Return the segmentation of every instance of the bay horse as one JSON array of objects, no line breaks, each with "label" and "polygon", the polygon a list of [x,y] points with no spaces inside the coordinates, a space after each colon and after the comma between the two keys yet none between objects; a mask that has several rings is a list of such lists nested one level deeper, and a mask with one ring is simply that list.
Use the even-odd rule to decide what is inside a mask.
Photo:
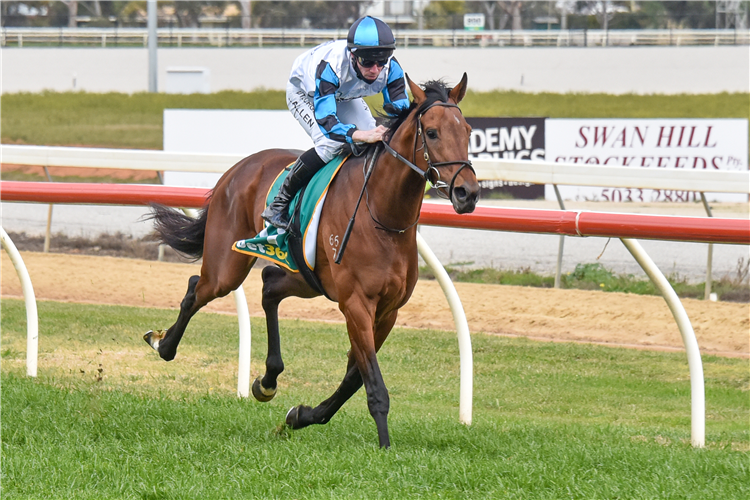
[{"label": "bay horse", "polygon": [[[356,214],[346,254],[340,264],[335,264],[339,245],[363,189],[367,164],[364,157],[349,157],[330,186],[321,217],[314,270],[327,297],[336,302],[344,315],[351,347],[345,377],[333,395],[314,408],[299,405],[289,410],[284,421],[294,429],[327,422],[364,383],[368,408],[376,424],[380,447],[390,447],[387,419],[389,400],[376,355],[394,326],[400,308],[408,301],[418,280],[417,224],[427,179],[449,200],[458,214],[473,212],[481,189],[467,156],[471,129],[457,106],[468,89],[466,73],[456,87],[450,89],[441,81],[426,82],[423,89],[406,77],[413,97],[410,107],[390,121],[383,147],[388,151],[370,160],[372,174],[364,192],[366,202]],[[175,324],[165,331],[148,332],[143,338],[167,361],[172,360],[191,317],[207,303],[240,287],[257,258],[230,250],[235,241],[255,236],[265,227],[261,216],[269,189],[281,170],[297,159],[297,153],[273,148],[242,159],[220,178],[199,217],[193,219],[165,206],[151,205],[157,238],[184,255],[203,259],[200,275],[191,277]],[[267,320],[268,346],[265,374],[254,381],[252,393],[260,401],[270,401],[276,393],[277,378],[284,369],[280,348],[278,306],[287,296],[310,298],[321,295],[298,274],[272,265],[262,269],[262,306]]]}]

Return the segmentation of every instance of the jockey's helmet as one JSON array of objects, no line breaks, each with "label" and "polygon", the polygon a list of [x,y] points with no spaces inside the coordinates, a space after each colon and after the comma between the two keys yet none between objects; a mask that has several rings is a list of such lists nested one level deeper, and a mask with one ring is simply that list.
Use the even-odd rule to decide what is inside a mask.
[{"label": "jockey's helmet", "polygon": [[370,16],[365,16],[354,22],[349,31],[347,39],[347,45],[352,54],[365,60],[386,60],[392,55],[395,48],[395,38],[391,30],[387,24],[381,20]]}]

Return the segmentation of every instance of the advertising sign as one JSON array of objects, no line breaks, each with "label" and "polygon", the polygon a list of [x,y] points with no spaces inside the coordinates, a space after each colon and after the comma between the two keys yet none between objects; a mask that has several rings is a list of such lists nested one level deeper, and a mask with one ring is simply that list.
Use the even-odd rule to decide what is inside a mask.
[{"label": "advertising sign", "polygon": [[[288,110],[231,110],[165,109],[163,116],[163,151],[183,152],[250,155],[265,149],[274,148],[306,150],[313,146],[312,141]],[[164,172],[164,184],[173,186],[204,187],[213,188],[222,174],[215,173],[179,172]]]},{"label": "advertising sign", "polygon": [[484,30],[485,20],[485,15],[482,13],[465,13],[464,16],[464,26],[465,30],[473,31]]},{"label": "advertising sign", "polygon": [[[744,119],[549,119],[546,123],[546,142],[547,160],[555,162],[578,163],[593,165],[608,165],[634,168],[722,170],[748,171],[748,121]],[[700,201],[700,193],[683,191],[572,186],[558,186],[563,198],[580,201],[686,202]],[[708,198],[717,201],[747,201],[747,196],[742,194],[712,193]],[[546,190],[546,199],[556,199],[551,185]]]},{"label": "advertising sign", "polygon": [[[220,110],[164,109],[164,150],[172,152],[225,153],[250,155],[261,150],[275,147],[305,150],[312,147],[312,141],[287,110]],[[544,160],[545,118],[467,118],[467,122],[473,127],[470,143],[469,158],[510,158]],[[502,181],[481,181],[482,197],[511,197],[525,199],[543,198],[545,193],[543,185]],[[184,186],[213,187],[222,174],[186,172],[164,172],[164,183],[168,185]],[[429,190],[428,195],[435,196],[434,190]]]},{"label": "advertising sign", "polygon": [[[545,118],[475,118],[467,117],[466,120],[472,128],[469,147],[469,159],[521,159],[541,161],[545,161]],[[482,198],[509,198],[532,199],[545,197],[545,190],[543,185],[495,180],[480,180]]]}]

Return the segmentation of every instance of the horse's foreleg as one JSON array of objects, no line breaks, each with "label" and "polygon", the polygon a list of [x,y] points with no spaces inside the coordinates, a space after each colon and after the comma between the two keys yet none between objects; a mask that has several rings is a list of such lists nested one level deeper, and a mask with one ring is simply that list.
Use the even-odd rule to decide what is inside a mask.
[{"label": "horse's foreleg", "polygon": [[[379,340],[381,345],[385,338],[376,339],[371,324],[366,322],[371,317],[364,306],[359,304],[354,307],[348,307],[345,312],[352,350],[367,393],[368,408],[376,424],[380,447],[385,448],[390,447],[390,442],[387,419],[390,404],[388,391],[383,380],[377,359],[376,352],[380,346],[375,341]],[[389,331],[396,319],[396,312],[389,319],[390,324]]]},{"label": "horse's foreleg", "polygon": [[[294,407],[287,413],[286,424],[295,429],[302,428],[312,424],[326,424],[343,405],[347,401],[356,393],[363,384],[363,380],[356,362],[356,359],[350,351],[348,359],[346,374],[342,382],[333,395],[314,408],[303,406]],[[392,329],[397,317],[397,311],[395,311],[375,325],[375,349],[378,351]]]},{"label": "horse's foreleg", "polygon": [[263,285],[262,304],[266,318],[268,341],[268,348],[266,362],[266,373],[261,377],[256,378],[252,386],[252,394],[258,401],[265,402],[270,401],[275,396],[277,389],[277,378],[283,372],[284,368],[280,347],[280,340],[278,316],[278,306],[283,299],[290,296],[297,296],[307,298],[318,295],[305,284],[282,269],[274,266],[266,266],[262,272]]},{"label": "horse's foreleg", "polygon": [[[364,385],[367,392],[367,405],[378,429],[379,446],[386,448],[390,446],[390,439],[388,435],[388,411],[390,403],[388,393],[379,368],[376,354],[391,331],[398,315],[398,311],[393,311],[375,325],[374,336],[369,328],[352,329],[357,323],[347,310],[346,317],[352,345],[345,377],[334,394],[315,408],[307,406],[296,406],[287,412],[286,423],[294,429],[300,429],[312,424],[326,424],[346,402]],[[363,330],[368,333],[362,335]]]},{"label": "horse's foreleg", "polygon": [[355,358],[350,352],[345,377],[333,395],[314,408],[302,405],[291,408],[287,414],[286,419],[286,424],[295,429],[303,428],[313,424],[326,424],[332,417],[343,405],[353,395],[359,390],[363,383]]}]

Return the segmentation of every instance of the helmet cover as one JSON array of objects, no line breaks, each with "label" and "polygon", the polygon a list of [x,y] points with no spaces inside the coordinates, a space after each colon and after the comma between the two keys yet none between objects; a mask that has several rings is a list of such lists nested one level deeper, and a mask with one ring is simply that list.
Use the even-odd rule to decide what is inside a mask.
[{"label": "helmet cover", "polygon": [[386,23],[379,19],[369,16],[365,16],[354,22],[349,31],[347,39],[347,45],[351,52],[356,55],[369,60],[386,59],[391,56],[395,47],[395,38],[391,30]]}]

